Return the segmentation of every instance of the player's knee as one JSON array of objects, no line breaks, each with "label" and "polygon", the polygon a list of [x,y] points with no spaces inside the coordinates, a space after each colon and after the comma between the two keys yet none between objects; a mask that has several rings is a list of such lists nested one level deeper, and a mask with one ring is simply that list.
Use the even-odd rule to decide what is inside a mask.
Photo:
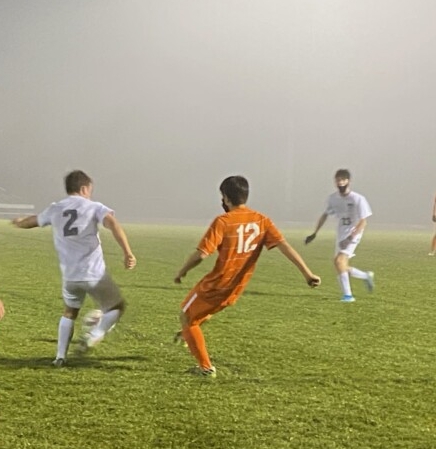
[{"label": "player's knee", "polygon": [[338,272],[343,272],[348,270],[348,258],[346,257],[342,257],[342,255],[339,255],[339,256],[335,258],[334,263],[335,267]]},{"label": "player's knee", "polygon": [[67,306],[68,307],[65,307],[63,314],[63,316],[69,319],[74,320],[76,319],[79,313],[79,309],[72,308]]}]

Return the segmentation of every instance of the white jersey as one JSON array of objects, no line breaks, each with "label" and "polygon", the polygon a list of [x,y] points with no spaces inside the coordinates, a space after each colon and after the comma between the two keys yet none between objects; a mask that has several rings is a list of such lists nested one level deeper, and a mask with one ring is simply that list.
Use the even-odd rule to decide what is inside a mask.
[{"label": "white jersey", "polygon": [[[368,202],[364,196],[355,192],[350,192],[347,196],[342,196],[339,192],[335,192],[328,197],[327,206],[325,213],[329,215],[335,215],[338,220],[337,237],[338,241],[342,241],[348,237],[354,229],[359,220],[364,219],[372,215],[372,212]],[[359,239],[361,235],[355,237]]]},{"label": "white jersey", "polygon": [[94,281],[99,280],[105,275],[105,264],[97,225],[102,222],[105,216],[114,211],[101,203],[95,202],[78,195],[71,195],[60,201],[52,204],[37,216],[39,226],[53,225],[53,232],[54,244],[58,254],[61,270],[64,281]]}]

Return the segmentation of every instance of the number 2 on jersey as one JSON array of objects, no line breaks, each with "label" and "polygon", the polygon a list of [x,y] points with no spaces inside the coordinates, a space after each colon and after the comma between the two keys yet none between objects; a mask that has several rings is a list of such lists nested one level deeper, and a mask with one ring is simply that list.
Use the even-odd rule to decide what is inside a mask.
[{"label": "number 2 on jersey", "polygon": [[[260,229],[257,223],[249,223],[244,226],[242,223],[237,229],[238,237],[238,243],[237,252],[238,254],[243,253],[247,253],[253,251],[257,246],[257,244],[252,244],[253,240],[260,234]],[[245,240],[245,233],[250,233]]]},{"label": "number 2 on jersey", "polygon": [[77,210],[73,209],[69,209],[71,210],[67,210],[63,211],[63,217],[69,217],[68,221],[66,223],[63,228],[63,234],[65,237],[78,235],[78,228],[72,226],[75,221],[77,220],[78,216]]}]

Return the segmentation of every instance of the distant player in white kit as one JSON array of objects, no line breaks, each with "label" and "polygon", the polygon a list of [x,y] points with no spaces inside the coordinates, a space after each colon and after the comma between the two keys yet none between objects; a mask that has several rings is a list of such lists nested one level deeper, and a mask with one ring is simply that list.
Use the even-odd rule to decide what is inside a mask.
[{"label": "distant player in white kit", "polygon": [[105,335],[119,319],[125,308],[125,302],[118,288],[106,270],[98,229],[99,223],[109,229],[124,253],[124,265],[127,270],[135,267],[136,261],[124,231],[114,216],[113,210],[102,204],[91,200],[93,185],[91,178],[81,170],[74,170],[65,177],[65,187],[68,195],[65,199],[52,204],[39,214],[12,220],[15,226],[26,229],[51,225],[53,229],[54,244],[58,254],[63,283],[62,290],[65,306],[64,313],[59,322],[57,355],[52,365],[60,367],[65,365],[69,346],[74,330],[74,323],[83,304],[86,294],[91,295],[103,313],[98,324],[87,334],[82,337],[78,349],[83,352],[99,343]]},{"label": "distant player in white kit", "polygon": [[352,293],[349,276],[355,277],[364,281],[369,291],[372,292],[374,285],[374,273],[370,271],[365,272],[353,267],[349,267],[349,259],[355,255],[354,252],[360,241],[367,223],[367,218],[373,214],[366,198],[362,195],[350,190],[350,172],[345,169],[339,169],[335,175],[335,181],[338,191],[332,194],[328,197],[326,210],[318,220],[314,233],[306,237],[305,242],[307,244],[314,240],[319,230],[325,223],[329,215],[335,215],[338,220],[337,235],[334,262],[335,267],[338,274],[338,279],[342,292],[341,302],[354,302],[355,299]]}]

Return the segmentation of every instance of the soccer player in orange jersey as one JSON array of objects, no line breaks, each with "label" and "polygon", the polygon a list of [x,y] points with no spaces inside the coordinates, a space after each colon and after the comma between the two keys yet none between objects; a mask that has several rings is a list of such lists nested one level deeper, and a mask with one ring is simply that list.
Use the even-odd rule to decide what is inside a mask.
[{"label": "soccer player in orange jersey", "polygon": [[301,272],[309,286],[317,287],[321,281],[307,266],[301,256],[293,249],[273,223],[270,218],[246,206],[249,190],[248,180],[241,176],[230,176],[221,183],[222,205],[225,213],[216,217],[199,243],[195,252],[190,256],[176,275],[174,282],[181,283],[181,279],[192,269],[217,250],[218,256],[214,268],[197,283],[181,304],[181,321],[182,329],[180,333],[199,365],[197,372],[205,376],[216,377],[216,369],[211,363],[206,347],[204,336],[200,325],[212,315],[235,303],[253,274],[256,262],[263,247],[270,249],[277,247]]}]

